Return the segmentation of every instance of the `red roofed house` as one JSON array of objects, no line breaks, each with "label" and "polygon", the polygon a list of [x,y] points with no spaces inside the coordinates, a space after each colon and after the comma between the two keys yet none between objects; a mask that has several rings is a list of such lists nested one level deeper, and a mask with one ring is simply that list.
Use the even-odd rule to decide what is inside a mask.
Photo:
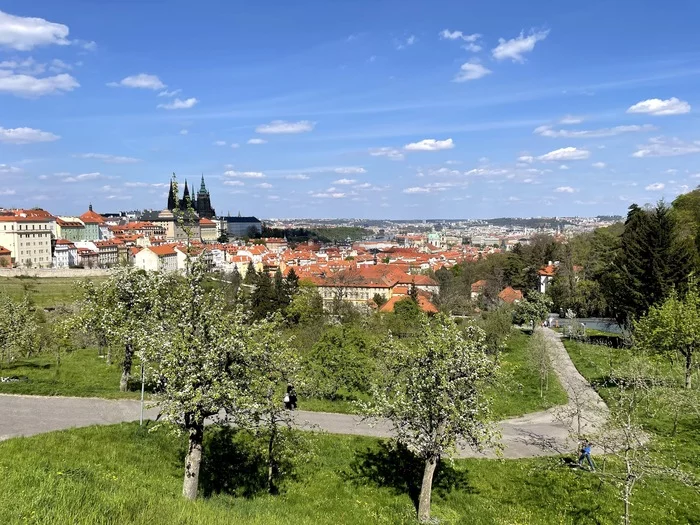
[{"label": "red roofed house", "polygon": [[206,218],[202,218],[199,220],[200,232],[200,237],[203,242],[217,242],[218,238],[218,229],[216,223],[210,219]]},{"label": "red roofed house", "polygon": [[12,266],[12,259],[10,250],[1,246],[0,247],[0,267],[4,268],[8,268]]},{"label": "red roofed house", "polygon": [[162,244],[164,245],[145,247],[134,255],[133,259],[135,267],[143,269],[147,271],[156,271],[173,272],[178,270],[178,255],[173,244]]},{"label": "red roofed house", "polygon": [[88,211],[82,214],[79,218],[85,225],[85,237],[81,240],[92,241],[99,240],[105,238],[109,235],[108,229],[104,217],[93,211],[91,203]]},{"label": "red roofed house", "polygon": [[553,279],[556,274],[557,268],[559,264],[557,261],[553,263],[550,261],[547,266],[542,267],[538,272],[539,278],[539,289],[540,293],[546,293],[547,289],[553,280]]},{"label": "red roofed house", "polygon": [[479,280],[471,285],[471,299],[474,300],[478,299],[479,296],[482,295],[488,283],[486,280]]},{"label": "red roofed house", "polygon": [[[437,313],[438,311],[437,307],[431,302],[426,298],[421,295],[417,296],[417,303],[419,307],[423,312],[428,313]],[[405,300],[411,300],[406,296],[394,296],[388,301],[380,308],[380,312],[393,312],[395,306],[397,302]]]},{"label": "red roofed house", "polygon": [[523,294],[520,290],[516,290],[509,286],[504,289],[498,294],[499,299],[508,304],[516,304],[523,299]]}]

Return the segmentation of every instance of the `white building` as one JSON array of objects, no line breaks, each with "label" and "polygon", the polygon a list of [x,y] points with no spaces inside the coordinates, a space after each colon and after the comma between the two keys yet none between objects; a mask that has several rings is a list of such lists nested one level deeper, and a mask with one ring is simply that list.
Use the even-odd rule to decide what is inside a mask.
[{"label": "white building", "polygon": [[53,256],[53,268],[69,268],[78,265],[77,256],[77,248],[73,243],[64,239],[58,239],[55,244]]},{"label": "white building", "polygon": [[147,271],[154,271],[173,272],[178,270],[178,253],[173,245],[161,245],[157,246],[152,246],[144,248],[134,255],[134,266]]},{"label": "white building", "polygon": [[54,219],[49,213],[43,210],[27,210],[20,209],[0,212],[0,245],[10,250],[12,259],[15,265],[25,267],[50,267],[52,263],[51,236],[52,223]]}]

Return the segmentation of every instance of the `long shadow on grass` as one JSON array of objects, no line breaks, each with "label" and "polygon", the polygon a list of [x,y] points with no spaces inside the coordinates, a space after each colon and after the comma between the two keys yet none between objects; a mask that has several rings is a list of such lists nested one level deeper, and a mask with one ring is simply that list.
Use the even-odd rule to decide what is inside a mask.
[{"label": "long shadow on grass", "polygon": [[[404,446],[390,442],[381,442],[378,448],[373,448],[358,452],[350,466],[350,470],[342,473],[345,480],[359,485],[371,483],[381,487],[389,487],[399,494],[407,493],[417,509],[424,468],[424,461],[413,454]],[[454,490],[460,490],[472,494],[477,492],[468,482],[468,470],[456,470],[448,462],[440,461],[436,469],[433,484],[433,493],[442,497]]]},{"label": "long shadow on grass", "polygon": [[200,474],[200,487],[204,496],[208,497],[215,494],[228,494],[237,496],[250,497],[267,490],[267,472],[266,459],[252,440],[243,434],[229,427],[210,428],[205,439],[203,459]]}]

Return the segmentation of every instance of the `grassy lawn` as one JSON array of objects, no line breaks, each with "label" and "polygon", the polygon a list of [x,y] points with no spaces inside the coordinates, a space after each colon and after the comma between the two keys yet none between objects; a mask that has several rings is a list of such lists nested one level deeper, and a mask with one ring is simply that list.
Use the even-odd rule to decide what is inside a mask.
[{"label": "grassy lawn", "polygon": [[[5,293],[16,300],[22,299],[26,295],[28,295],[32,303],[39,307],[52,307],[69,304],[78,299],[79,295],[78,282],[82,279],[70,278],[36,278],[0,277],[0,293]],[[91,279],[101,279],[98,277]]]},{"label": "grassy lawn", "polygon": [[140,398],[140,384],[139,380],[140,365],[136,357],[132,370],[137,375],[130,387],[132,391],[123,393],[118,391],[122,367],[118,364],[106,365],[104,358],[98,357],[98,351],[94,349],[80,349],[61,356],[61,364],[57,368],[55,356],[45,355],[25,360],[16,361],[0,368],[0,376],[7,377],[16,376],[26,380],[8,383],[0,383],[0,393],[33,395],[117,398]]},{"label": "grassy lawn", "polygon": [[[0,369],[0,376],[20,376],[28,380],[11,383],[0,383],[0,393],[35,395],[52,395],[115,398],[138,398],[140,385],[138,380],[139,366],[137,358],[133,365],[134,380],[130,392],[122,393],[118,390],[121,369],[115,356],[115,364],[108,366],[95,349],[80,349],[62,356],[60,366],[57,371],[55,358],[50,354],[15,362]],[[527,356],[528,336],[515,330],[500,358],[503,372],[498,383],[489,389],[494,397],[493,411],[496,418],[512,417],[545,409],[555,405],[566,403],[566,395],[554,374],[550,375],[549,390],[540,398],[538,373],[529,366]],[[345,399],[333,400],[306,398],[300,396],[298,408],[303,410],[344,413],[354,413],[356,409],[354,403]]]},{"label": "grassy lawn", "polygon": [[[137,423],[79,429],[0,442],[0,517],[4,524],[122,523],[137,524],[310,524],[415,524],[413,499],[420,482],[420,465],[405,454],[392,452],[381,440],[348,436],[306,435],[314,454],[309,460],[298,462],[276,497],[261,491],[259,458],[241,439],[233,440],[224,432],[208,429],[205,441],[205,461],[200,484],[200,499],[188,503],[180,497],[185,446],[183,439],[163,430],[151,432],[140,430]],[[594,524],[618,523],[621,507],[612,485],[602,485],[593,474],[565,467],[558,458],[514,461],[462,460],[442,464],[433,489],[433,515],[445,524],[536,524],[571,523]],[[700,514],[700,499],[681,486],[649,483],[639,487],[633,517],[636,523],[681,524],[696,523]]]},{"label": "grassy lawn", "polygon": [[499,357],[501,371],[498,383],[490,389],[494,400],[492,408],[494,415],[498,418],[512,417],[547,409],[567,402],[567,396],[553,371],[549,377],[549,387],[541,398],[539,390],[540,382],[538,373],[529,362],[528,353],[528,347],[530,336],[520,330],[513,330],[507,342],[506,348]]}]

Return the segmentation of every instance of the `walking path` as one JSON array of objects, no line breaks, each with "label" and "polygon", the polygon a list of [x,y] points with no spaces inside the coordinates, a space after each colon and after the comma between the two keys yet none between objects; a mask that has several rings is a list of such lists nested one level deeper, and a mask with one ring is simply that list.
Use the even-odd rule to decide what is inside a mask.
[{"label": "walking path", "polygon": [[[569,357],[557,333],[545,328],[543,332],[548,343],[553,368],[569,397],[569,404],[543,411],[505,420],[499,423],[503,448],[503,457],[511,459],[559,454],[573,448],[567,441],[570,427],[580,420],[583,432],[590,432],[606,418],[607,410],[605,403],[578,372]],[[138,420],[140,415],[140,403],[133,400],[108,400],[96,398],[81,398],[5,395],[0,395],[0,440],[21,436],[29,436],[56,430],[100,424],[110,424]],[[323,431],[331,433],[383,437],[391,437],[391,425],[385,421],[380,421],[372,427],[357,416],[332,413],[297,411],[294,416],[296,426],[301,429]],[[496,457],[494,451],[479,453],[469,448],[460,448],[459,457]],[[158,413],[157,409],[146,410],[144,418],[155,419]]]}]

